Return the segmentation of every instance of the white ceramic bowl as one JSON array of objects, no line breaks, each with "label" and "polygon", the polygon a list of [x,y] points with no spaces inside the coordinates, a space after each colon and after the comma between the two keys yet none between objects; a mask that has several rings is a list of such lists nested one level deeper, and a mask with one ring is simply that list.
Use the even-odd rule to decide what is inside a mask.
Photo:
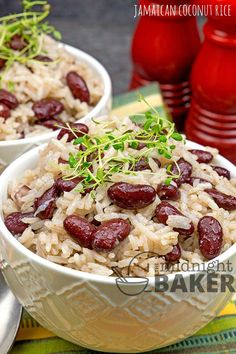
[{"label": "white ceramic bowl", "polygon": [[[104,66],[91,56],[83,51],[68,45],[60,44],[70,53],[93,69],[96,74],[98,75],[102,82],[104,87],[104,91],[103,95],[97,105],[86,115],[78,121],[85,121],[89,120],[93,117],[100,116],[109,113],[111,108],[112,98],[112,89],[111,80],[109,75]],[[39,145],[48,141],[57,135],[59,131],[51,131],[43,134],[23,139],[3,141],[0,141],[0,164],[1,168],[0,170],[5,168],[9,164],[25,152]]]},{"label": "white ceramic bowl", "polygon": [[[191,335],[215,317],[232,295],[228,292],[207,293],[185,293],[178,291],[174,293],[140,292],[140,288],[145,289],[145,279],[136,279],[129,286],[134,287],[130,291],[125,284],[120,284],[125,293],[120,291],[116,283],[116,278],[94,275],[70,269],[50,262],[34,254],[18,242],[6,228],[1,214],[0,221],[0,252],[2,259],[3,274],[10,288],[29,313],[44,327],[65,339],[91,349],[102,351],[124,353],[134,353],[152,350],[177,342]],[[0,178],[0,209],[7,196],[7,188],[10,181],[23,174],[26,169],[32,168],[36,165],[40,148],[29,151],[11,164],[3,173]],[[233,273],[235,277],[236,251],[236,244],[216,259],[225,264],[229,260],[234,266]],[[228,169],[234,178],[236,176],[236,167],[220,155],[217,162]],[[204,276],[202,284],[205,291],[207,288],[207,282],[206,273],[200,271]],[[188,148],[205,148],[192,142],[188,142]],[[184,272],[185,283],[189,283],[191,272]],[[168,285],[173,284],[174,274],[168,276]],[[149,288],[154,288],[154,278],[149,278]],[[135,294],[141,293],[136,296],[129,296],[124,293]]]}]

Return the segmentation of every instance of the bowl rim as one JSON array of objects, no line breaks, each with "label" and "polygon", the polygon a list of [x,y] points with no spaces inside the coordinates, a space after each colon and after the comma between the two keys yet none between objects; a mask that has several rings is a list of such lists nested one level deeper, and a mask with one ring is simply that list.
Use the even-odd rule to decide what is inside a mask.
[{"label": "bowl rim", "polygon": [[[30,262],[35,263],[41,267],[50,269],[62,275],[99,283],[110,284],[116,285],[116,281],[117,277],[113,277],[85,272],[67,267],[50,261],[38,255],[31,251],[19,242],[11,233],[4,224],[3,217],[2,205],[6,195],[7,195],[7,190],[9,183],[12,179],[16,170],[22,169],[22,165],[32,160],[37,163],[38,159],[34,157],[37,154],[39,158],[39,152],[45,148],[47,144],[42,144],[25,153],[9,165],[0,176],[0,231],[0,238],[6,239],[16,251],[24,255],[25,258]],[[232,257],[236,252],[236,243],[217,257],[207,262],[201,263],[198,271],[191,270],[184,272],[176,272],[171,274],[167,274],[168,282],[172,282],[176,274],[181,274],[184,278],[188,277],[192,274],[197,274],[205,270],[208,265],[214,261],[217,262],[222,263]],[[236,166],[234,165],[228,160],[219,154],[217,158],[219,165],[227,168],[236,178]],[[186,143],[189,148],[205,150],[206,148],[203,146],[194,142],[187,140]],[[155,284],[155,277],[147,277],[149,284]],[[22,170],[21,175],[27,170],[27,168]]]},{"label": "bowl rim", "polygon": [[[83,62],[84,62],[96,72],[100,77],[103,83],[104,91],[102,96],[99,101],[88,114],[74,122],[85,121],[90,120],[94,116],[96,116],[105,105],[106,105],[110,98],[112,93],[112,86],[111,79],[105,67],[95,58],[91,55],[82,50],[68,44],[60,42],[59,46],[66,49],[70,53]],[[40,141],[45,141],[49,140],[57,135],[60,129],[56,130],[47,132],[45,133],[36,135],[22,139],[6,140],[0,140],[0,147],[15,146],[36,143],[40,143]]]}]

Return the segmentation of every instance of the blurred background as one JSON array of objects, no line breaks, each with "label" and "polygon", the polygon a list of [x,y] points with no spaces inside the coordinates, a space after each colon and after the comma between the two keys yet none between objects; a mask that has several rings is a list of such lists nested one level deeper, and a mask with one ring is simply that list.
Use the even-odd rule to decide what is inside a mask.
[{"label": "blurred background", "polygon": [[[61,32],[63,37],[63,41],[74,46],[86,51],[94,56],[103,63],[112,77],[114,94],[118,94],[127,90],[129,85],[131,68],[130,57],[130,44],[136,20],[134,18],[134,4],[138,4],[137,0],[59,0],[50,0],[52,7],[51,21]],[[20,0],[0,0],[0,16],[20,10]],[[200,27],[203,19],[199,19]]]},{"label": "blurred background", "polygon": [[[114,94],[120,93],[126,91],[129,84],[131,67],[129,54],[130,50],[130,43],[135,24],[134,13],[134,5],[138,2],[134,0],[66,0],[50,0],[52,7],[51,21],[61,32],[63,37],[63,41],[81,49],[96,57],[106,67],[112,78],[113,82]],[[0,16],[17,11],[21,8],[20,4],[20,0],[0,0]]]}]

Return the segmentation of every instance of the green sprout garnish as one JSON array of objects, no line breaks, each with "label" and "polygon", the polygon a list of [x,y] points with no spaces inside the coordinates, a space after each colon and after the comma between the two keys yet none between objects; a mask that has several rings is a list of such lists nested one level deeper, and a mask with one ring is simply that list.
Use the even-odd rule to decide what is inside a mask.
[{"label": "green sprout garnish", "polygon": [[[78,191],[83,193],[89,190],[93,191],[99,186],[105,183],[112,181],[112,175],[116,173],[120,173],[128,175],[137,175],[135,168],[136,164],[143,158],[147,159],[152,156],[153,152],[157,152],[161,156],[168,160],[172,159],[172,154],[175,147],[172,141],[179,141],[183,140],[182,135],[176,132],[174,124],[166,119],[159,116],[158,112],[142,97],[140,98],[149,105],[150,110],[144,114],[137,115],[142,119],[142,125],[138,131],[128,130],[117,137],[116,130],[108,131],[101,136],[90,136],[87,134],[76,138],[73,142],[74,145],[80,145],[80,150],[74,154],[70,154],[69,161],[69,167],[73,171],[63,178],[68,179],[72,179],[79,176],[81,180],[77,187]],[[146,146],[144,149],[138,150],[135,156],[127,155],[123,156],[122,152],[129,148],[137,149],[140,143],[144,143]],[[171,168],[172,164],[170,162],[166,168],[168,176],[165,182],[168,186],[174,178],[180,177],[172,173]],[[117,156],[105,156],[105,152],[110,148],[114,148],[118,153]],[[93,172],[93,161],[98,164],[97,170]],[[67,129],[76,134],[76,129],[67,126]],[[134,121],[133,117],[129,118]]]},{"label": "green sprout garnish", "polygon": [[[60,40],[62,35],[52,26],[48,22],[44,22],[45,18],[50,14],[50,6],[47,0],[23,0],[22,2],[23,12],[21,13],[8,15],[0,18],[0,58],[5,61],[4,70],[1,71],[7,71],[12,65],[16,61],[24,64],[33,59],[38,55],[42,53],[42,34],[51,34],[55,39]],[[11,40],[15,35],[20,36],[26,44],[24,48],[16,51],[11,48],[9,44]],[[0,82],[2,80],[3,73],[0,75]],[[42,63],[47,65],[49,63]]]}]

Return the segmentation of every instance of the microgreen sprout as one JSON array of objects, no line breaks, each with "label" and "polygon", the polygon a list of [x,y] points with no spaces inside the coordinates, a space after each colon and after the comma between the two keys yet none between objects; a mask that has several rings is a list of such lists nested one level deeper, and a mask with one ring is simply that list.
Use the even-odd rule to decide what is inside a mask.
[{"label": "microgreen sprout", "polygon": [[[0,58],[5,61],[4,69],[2,69],[0,79],[2,82],[3,73],[9,69],[15,61],[24,64],[33,59],[38,55],[42,53],[42,33],[51,34],[55,39],[59,40],[61,37],[60,33],[52,26],[47,22],[44,21],[50,13],[50,6],[47,0],[23,0],[22,5],[23,9],[22,13],[8,15],[0,18]],[[11,40],[15,35],[20,36],[26,44],[24,48],[16,51],[11,48],[9,44]]]},{"label": "microgreen sprout", "polygon": [[[138,115],[139,127],[137,130],[127,130],[120,135],[118,135],[116,130],[107,131],[101,136],[90,136],[88,133],[77,137],[73,142],[74,145],[79,145],[80,147],[76,153],[69,156],[69,166],[72,171],[64,178],[69,179],[76,177],[81,177],[81,181],[77,187],[78,191],[82,193],[93,190],[99,186],[112,181],[112,175],[116,173],[137,175],[135,168],[136,164],[143,158],[148,159],[155,153],[167,160],[171,160],[173,152],[176,147],[173,142],[183,140],[182,135],[176,132],[174,123],[171,122],[164,118],[159,116],[158,112],[142,97],[141,99],[149,105],[149,111],[143,114]],[[172,161],[166,168],[168,176],[165,182],[168,186],[174,178],[180,177],[172,173]],[[145,144],[145,149],[137,150],[135,154],[126,154],[126,149],[130,148],[137,149],[140,143]],[[113,149],[117,151],[117,154],[106,154],[107,149]],[[130,119],[137,124],[137,114],[134,119],[131,115]],[[98,167],[94,170],[93,165],[94,161]],[[73,128],[73,132],[76,136],[76,129]],[[69,125],[66,129],[72,131]],[[95,121],[96,124],[100,123]]]}]

